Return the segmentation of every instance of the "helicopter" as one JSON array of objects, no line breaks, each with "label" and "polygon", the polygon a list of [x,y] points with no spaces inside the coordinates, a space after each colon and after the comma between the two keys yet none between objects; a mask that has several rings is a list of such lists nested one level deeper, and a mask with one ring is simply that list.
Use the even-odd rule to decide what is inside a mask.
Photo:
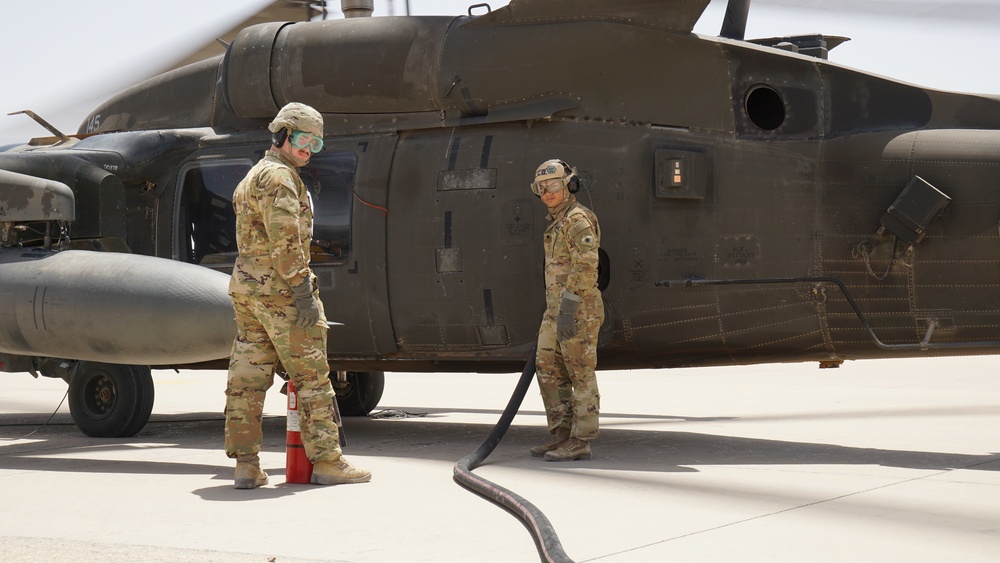
[{"label": "helicopter", "polygon": [[602,230],[599,284],[607,311],[598,344],[599,370],[810,362],[833,368],[847,360],[996,353],[1000,347],[1000,176],[1000,97],[929,89],[839,65],[828,54],[847,38],[817,34],[746,40],[749,0],[730,0],[718,37],[692,32],[710,0],[515,0],[496,10],[480,4],[463,16],[366,17],[370,3],[344,0],[345,19],[265,22],[242,28],[221,53],[130,86],[93,110],[72,136],[60,133],[0,152],[0,370],[67,379],[72,417],[86,435],[132,436],[147,422],[154,398],[150,368],[224,368],[235,329],[226,287],[236,254],[231,196],[236,185],[271,144],[266,125],[285,102],[305,102],[325,115],[325,145],[301,171],[316,210],[312,262],[328,317],[344,325],[331,328],[327,354],[344,414],[367,414],[381,398],[385,371],[511,372],[519,369],[534,342],[544,304],[541,239],[547,212],[526,187],[537,164],[555,156],[578,168],[579,200],[599,214]]}]

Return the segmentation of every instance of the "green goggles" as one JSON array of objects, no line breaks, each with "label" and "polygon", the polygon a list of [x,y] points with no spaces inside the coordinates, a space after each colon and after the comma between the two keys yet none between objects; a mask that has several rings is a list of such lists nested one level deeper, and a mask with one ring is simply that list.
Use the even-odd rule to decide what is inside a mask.
[{"label": "green goggles", "polygon": [[303,131],[294,131],[290,137],[291,144],[295,147],[301,149],[308,148],[313,153],[318,153],[323,149],[324,143],[322,138]]}]

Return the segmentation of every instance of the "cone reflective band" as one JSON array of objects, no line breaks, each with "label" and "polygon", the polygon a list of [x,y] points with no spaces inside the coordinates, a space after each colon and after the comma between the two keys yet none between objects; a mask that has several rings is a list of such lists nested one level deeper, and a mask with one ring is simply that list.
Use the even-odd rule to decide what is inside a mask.
[{"label": "cone reflective band", "polygon": [[286,422],[286,483],[306,484],[310,483],[313,467],[306,455],[301,439],[297,406],[297,395],[293,384],[289,379],[287,387],[287,396],[288,402]]}]

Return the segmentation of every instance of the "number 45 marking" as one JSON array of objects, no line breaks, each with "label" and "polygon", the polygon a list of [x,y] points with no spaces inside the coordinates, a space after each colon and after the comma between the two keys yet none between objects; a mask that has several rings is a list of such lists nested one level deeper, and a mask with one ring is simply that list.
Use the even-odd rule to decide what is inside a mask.
[{"label": "number 45 marking", "polygon": [[97,131],[100,126],[100,122],[101,114],[95,114],[88,120],[86,129],[87,133],[91,133]]}]

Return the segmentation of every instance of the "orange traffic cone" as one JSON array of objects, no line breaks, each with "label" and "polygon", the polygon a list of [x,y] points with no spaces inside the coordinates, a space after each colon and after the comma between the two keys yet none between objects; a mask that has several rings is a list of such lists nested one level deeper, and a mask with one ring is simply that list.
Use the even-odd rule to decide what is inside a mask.
[{"label": "orange traffic cone", "polygon": [[286,424],[286,483],[293,483],[306,484],[310,483],[313,467],[306,455],[301,439],[297,406],[297,397],[294,386],[289,379],[287,387],[287,394],[288,402]]}]

